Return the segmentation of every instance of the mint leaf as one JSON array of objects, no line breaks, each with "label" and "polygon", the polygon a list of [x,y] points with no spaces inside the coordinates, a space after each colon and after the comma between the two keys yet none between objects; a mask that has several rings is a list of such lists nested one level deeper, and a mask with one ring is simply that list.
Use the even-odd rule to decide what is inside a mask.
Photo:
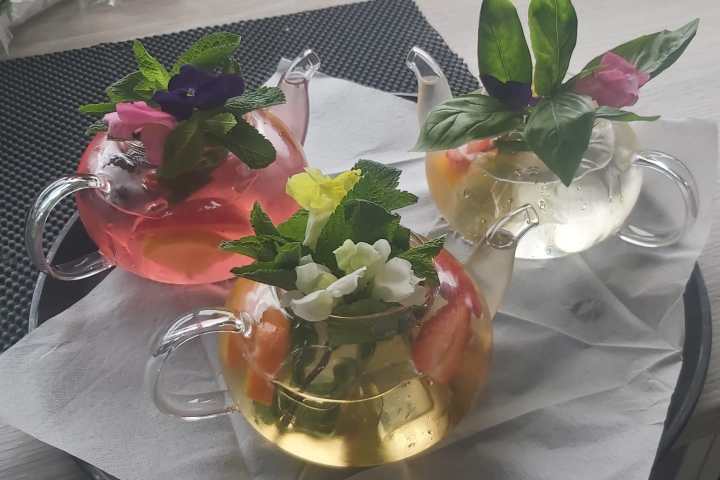
[{"label": "mint leaf", "polygon": [[362,173],[361,177],[346,197],[347,200],[354,199],[367,200],[378,204],[390,211],[411,205],[417,203],[417,198],[414,194],[404,191],[398,190],[399,180],[401,174],[401,170],[391,167],[369,160],[359,160],[353,167],[353,169],[359,169]]},{"label": "mint leaf", "polygon": [[562,181],[566,186],[570,184],[588,146],[594,122],[595,107],[589,98],[575,93],[564,92],[552,97],[541,100],[532,110],[524,130],[524,138],[527,143],[538,156]]},{"label": "mint leaf", "polygon": [[304,209],[300,209],[286,221],[277,225],[277,229],[282,236],[288,239],[301,242],[304,241],[307,226],[308,216],[308,211]]},{"label": "mint leaf", "polygon": [[381,300],[372,298],[366,298],[347,304],[341,304],[336,307],[333,312],[333,315],[348,317],[364,316],[379,313],[385,312],[392,308],[399,307],[401,304],[385,302]]},{"label": "mint leaf", "polygon": [[115,111],[115,103],[109,102],[103,103],[94,103],[81,105],[79,108],[79,112],[86,114],[104,114],[109,113]]},{"label": "mint leaf", "polygon": [[231,271],[234,275],[262,283],[278,287],[287,290],[292,290],[296,288],[296,274],[294,270],[286,270],[278,268],[274,262],[256,262],[246,266],[233,268]]},{"label": "mint leaf", "polygon": [[278,250],[278,252],[274,260],[274,264],[280,269],[293,270],[299,265],[300,259],[303,255],[303,245],[299,242],[293,242],[282,245]]},{"label": "mint leaf", "polygon": [[273,224],[271,219],[264,211],[259,203],[255,202],[251,211],[250,220],[252,226],[257,236],[258,235],[267,235],[280,236],[280,233]]},{"label": "mint leaf", "polygon": [[423,278],[428,282],[434,285],[439,284],[437,273],[433,261],[434,257],[442,250],[445,239],[443,236],[429,241],[416,247],[410,249],[398,256],[410,262],[416,276]]},{"label": "mint leaf", "polygon": [[142,84],[146,79],[140,71],[136,71],[131,73],[110,85],[106,90],[106,94],[111,101],[115,103],[144,100],[149,100],[153,94],[148,91],[142,90],[139,92],[134,89]]},{"label": "mint leaf", "polygon": [[575,10],[570,0],[531,0],[528,14],[532,47],[535,58],[534,89],[541,96],[551,95],[561,84],[567,72],[571,56],[576,44],[577,36],[577,18]]},{"label": "mint leaf", "polygon": [[222,145],[233,153],[250,168],[255,169],[265,168],[275,160],[276,152],[271,142],[257,131],[255,128],[240,117],[236,117],[237,124],[224,136],[220,136],[213,133],[209,134],[215,143]]},{"label": "mint leaf", "polygon": [[167,89],[170,76],[164,66],[146,50],[143,44],[139,40],[134,40],[132,48],[139,70],[146,79],[160,89]]},{"label": "mint leaf", "polygon": [[505,83],[512,81],[529,84],[532,80],[532,62],[521,24],[516,9],[510,0],[484,0],[482,4],[478,29],[478,44],[477,51],[480,76],[491,75],[501,82]]},{"label": "mint leaf", "polygon": [[88,136],[93,136],[100,132],[104,132],[108,130],[108,126],[103,119],[100,119],[88,126],[84,134]]},{"label": "mint leaf", "polygon": [[602,118],[614,121],[630,122],[633,121],[655,121],[661,117],[659,116],[641,116],[629,111],[613,108],[614,107],[600,106],[595,112],[595,118]]},{"label": "mint leaf", "polygon": [[[672,65],[683,53],[696,34],[700,19],[696,19],[673,31],[665,30],[639,37],[616,47],[611,50],[631,63],[639,70],[649,74],[652,79]],[[595,69],[601,62],[602,54],[592,60],[582,69],[581,74],[586,71]],[[571,79],[575,81],[579,75]]]},{"label": "mint leaf", "polygon": [[222,250],[240,254],[265,262],[272,262],[275,258],[280,247],[285,244],[284,239],[267,235],[258,235],[245,237],[237,240],[225,241],[219,245]]},{"label": "mint leaf", "polygon": [[223,112],[209,118],[203,122],[203,128],[206,133],[210,133],[217,137],[223,137],[233,128],[237,125],[237,121],[234,115],[226,112]]},{"label": "mint leaf", "polygon": [[236,34],[228,32],[215,32],[201,38],[192,45],[179,57],[171,70],[171,75],[176,75],[179,71],[181,66],[188,64],[204,69],[212,69],[216,67],[222,67],[226,65],[229,57],[239,48],[241,37]]},{"label": "mint leaf", "polygon": [[225,109],[237,116],[241,116],[251,111],[262,108],[266,108],[275,105],[285,103],[286,99],[284,93],[278,87],[264,87],[264,86],[252,91],[247,91],[240,96],[228,99],[225,104]]},{"label": "mint leaf", "polygon": [[389,239],[391,246],[391,255],[396,256],[405,251],[409,249],[410,241],[410,235],[411,233],[409,229],[403,226],[398,224],[397,227]]},{"label": "mint leaf", "polygon": [[[414,324],[414,319],[411,310],[407,309],[399,312],[370,319],[331,319],[326,320],[328,342],[331,347],[349,344],[362,344],[378,342],[409,330]],[[375,306],[367,302],[361,305],[350,304],[344,308],[337,307],[336,312],[340,315],[344,312],[350,312],[367,308],[380,308],[379,304]],[[385,304],[385,308],[393,306],[395,304]]]},{"label": "mint leaf", "polygon": [[172,179],[193,171],[199,164],[202,160],[203,150],[205,146],[204,135],[201,128],[202,123],[197,117],[192,117],[187,120],[180,122],[170,133],[167,137],[165,142],[164,157],[163,161],[158,171],[160,177],[166,179]]},{"label": "mint leaf", "polygon": [[413,149],[417,151],[430,151],[454,148],[462,145],[472,140],[493,136],[512,129],[519,125],[522,119],[522,112],[511,110],[498,99],[475,92],[451,99],[437,106],[431,110],[421,128],[418,141]]}]

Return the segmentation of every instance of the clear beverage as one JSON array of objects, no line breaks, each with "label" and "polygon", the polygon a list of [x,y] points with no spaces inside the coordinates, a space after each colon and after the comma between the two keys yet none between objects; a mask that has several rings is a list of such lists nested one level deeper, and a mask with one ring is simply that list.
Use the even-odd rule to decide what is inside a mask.
[{"label": "clear beverage", "polygon": [[488,151],[474,151],[472,143],[455,150],[428,153],[426,164],[426,172],[431,192],[441,212],[452,228],[470,240],[479,240],[495,220],[522,205],[530,203],[539,215],[541,225],[526,234],[519,243],[516,254],[520,258],[551,258],[585,250],[618,231],[629,215],[637,200],[642,184],[642,174],[639,168],[631,168],[637,147],[634,133],[628,125],[601,121],[595,127],[590,145],[573,182],[569,187],[565,187],[532,152],[500,153],[495,149]]},{"label": "clear beverage", "polygon": [[249,217],[253,202],[259,202],[275,223],[286,220],[298,207],[285,193],[285,185],[288,177],[303,170],[306,164],[302,149],[283,123],[268,111],[258,111],[250,114],[249,121],[272,142],[277,152],[276,160],[263,170],[252,170],[230,153],[212,173],[210,181],[187,197],[179,200],[170,198],[157,182],[154,168],[141,159],[133,142],[108,141],[103,133],[96,136],[83,154],[77,173],[91,173],[106,178],[111,185],[110,191],[90,190],[79,192],[76,199],[82,222],[104,256],[118,266],[155,281],[177,284],[199,284],[219,281],[231,277],[230,269],[251,261],[237,255],[223,252],[217,247],[221,241],[239,238],[252,234]]},{"label": "clear beverage", "polygon": [[[343,328],[361,328],[357,322],[373,322],[381,327],[392,315],[335,319],[312,324],[283,315],[290,333],[288,342],[265,337],[263,326],[268,316],[257,313],[274,308],[268,294],[260,294],[247,282],[237,284],[228,304],[229,308],[245,310],[262,319],[249,339],[237,334],[222,334],[219,348],[226,383],[238,409],[257,432],[286,452],[307,461],[328,466],[367,466],[396,461],[415,455],[442,440],[470,409],[477,393],[486,382],[489,370],[492,338],[488,311],[473,282],[454,258],[443,251],[437,262],[441,281],[440,289],[429,293],[428,305],[406,315],[407,327],[369,343],[333,344],[332,322],[343,322]],[[315,337],[312,343],[298,349],[295,335],[300,328],[313,328]],[[267,353],[276,347],[275,356]]]}]

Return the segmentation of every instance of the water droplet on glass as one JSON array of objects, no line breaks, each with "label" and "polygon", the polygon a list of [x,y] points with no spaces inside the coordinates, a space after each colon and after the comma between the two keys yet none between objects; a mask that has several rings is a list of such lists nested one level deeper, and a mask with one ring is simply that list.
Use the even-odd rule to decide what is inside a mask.
[{"label": "water droplet on glass", "polygon": [[576,190],[578,191],[582,191],[582,186],[580,185],[576,185]]},{"label": "water droplet on glass", "polygon": [[546,255],[551,255],[552,253],[552,249],[551,247],[547,247],[545,250]]},{"label": "water droplet on glass", "polygon": [[408,448],[413,448],[415,446],[415,442],[412,442],[408,444]]},{"label": "water droplet on glass", "polygon": [[467,200],[471,199],[471,194],[468,190],[464,190],[463,193],[463,198]]},{"label": "water droplet on glass", "polygon": [[539,208],[543,210],[546,209],[547,206],[545,200],[541,199],[538,202],[538,204]]},{"label": "water droplet on glass", "polygon": [[486,224],[487,220],[483,217],[482,216],[479,220],[480,224],[482,225]]}]

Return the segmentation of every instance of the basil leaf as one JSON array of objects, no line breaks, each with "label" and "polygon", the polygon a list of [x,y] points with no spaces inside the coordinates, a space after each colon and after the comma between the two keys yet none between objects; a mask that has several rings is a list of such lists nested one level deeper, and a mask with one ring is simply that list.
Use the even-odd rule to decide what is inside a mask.
[{"label": "basil leaf", "polygon": [[504,83],[512,81],[530,84],[532,80],[532,62],[519,17],[513,3],[509,0],[483,0],[481,9],[478,30],[478,42],[477,51],[480,76],[489,75]]},{"label": "basil leaf", "polygon": [[531,0],[529,7],[529,23],[532,47],[535,58],[534,87],[538,95],[545,96],[552,94],[562,82],[567,72],[571,56],[576,44],[577,34],[577,18],[575,10],[570,0]]},{"label": "basil leaf", "polygon": [[276,152],[271,142],[257,131],[254,127],[241,118],[236,117],[237,124],[223,136],[216,135],[215,133],[208,133],[214,141],[228,149],[249,167],[253,169],[258,169],[266,167],[274,161],[276,156]]},{"label": "basil leaf", "polygon": [[265,211],[263,210],[261,205],[256,201],[253,206],[250,217],[250,221],[256,235],[269,235],[280,236],[280,233],[274,225],[272,221]]},{"label": "basil leaf", "polygon": [[541,100],[532,110],[524,130],[524,137],[527,143],[538,156],[561,180],[566,186],[570,184],[588,146],[594,122],[595,107],[588,97],[568,92],[564,92],[552,97]]},{"label": "basil leaf", "polygon": [[[669,67],[680,57],[694,37],[699,24],[699,19],[696,19],[673,31],[666,30],[642,36],[613,48],[611,51],[621,56],[631,63],[639,70],[649,74],[652,79]],[[582,69],[581,74],[588,70],[594,70],[601,62],[602,54],[592,60]]]},{"label": "basil leaf", "polygon": [[81,105],[79,108],[79,112],[86,114],[104,114],[109,113],[115,111],[115,103],[109,102],[104,103],[94,103]]},{"label": "basil leaf", "polygon": [[445,239],[445,237],[441,237],[429,241],[416,247],[410,249],[398,256],[404,259],[411,263],[415,275],[435,285],[439,283],[437,273],[433,261],[434,257],[442,250]]},{"label": "basil leaf", "polygon": [[237,116],[241,116],[251,111],[261,108],[266,108],[275,105],[285,103],[285,96],[281,89],[274,87],[260,87],[253,91],[247,91],[240,96],[228,99],[225,104],[225,109]]},{"label": "basil leaf", "polygon": [[308,211],[304,209],[300,209],[286,221],[278,225],[277,224],[277,229],[282,236],[288,239],[302,242],[304,239],[306,231],[308,218]]},{"label": "basil leaf", "polygon": [[661,117],[659,116],[641,116],[632,112],[605,106],[600,106],[595,112],[595,117],[608,119],[614,121],[630,122],[633,121],[655,121]]},{"label": "basil leaf", "polygon": [[422,126],[417,143],[413,149],[417,151],[428,151],[454,148],[473,140],[493,136],[515,128],[522,121],[522,113],[510,109],[497,99],[476,92],[456,97],[447,101],[431,110]]},{"label": "basil leaf", "polygon": [[152,93],[140,91],[142,92],[139,92],[134,89],[146,80],[141,71],[136,71],[131,73],[110,85],[106,90],[107,97],[113,102],[116,103],[131,101],[146,100],[151,99]]},{"label": "basil leaf", "polygon": [[202,122],[195,118],[191,117],[190,119],[179,123],[168,135],[165,142],[164,157],[163,161],[158,171],[160,177],[166,179],[173,179],[190,172],[194,169],[201,163],[202,159],[203,150],[205,146],[204,135],[201,129]]},{"label": "basil leaf", "polygon": [[240,44],[241,37],[236,34],[228,32],[216,32],[202,37],[179,57],[171,70],[171,75],[176,75],[179,71],[181,66],[189,64],[199,68],[210,69],[226,65],[228,58],[236,51]]},{"label": "basil leaf", "polygon": [[154,84],[159,88],[163,89],[167,89],[168,84],[170,77],[164,66],[146,50],[143,44],[139,40],[134,40],[133,45],[133,51],[139,70],[148,81]]}]

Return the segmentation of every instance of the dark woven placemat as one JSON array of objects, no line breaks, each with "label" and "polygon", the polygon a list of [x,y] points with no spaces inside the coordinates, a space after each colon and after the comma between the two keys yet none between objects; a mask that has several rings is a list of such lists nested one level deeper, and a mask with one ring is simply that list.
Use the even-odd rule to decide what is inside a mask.
[{"label": "dark woven placemat", "polygon": [[[4,184],[0,192],[0,233],[2,237],[0,295],[0,353],[26,334],[30,301],[37,273],[32,267],[25,251],[23,233],[26,211],[37,193],[50,181],[62,175],[73,173],[80,155],[88,142],[83,132],[91,120],[77,112],[77,105],[92,101],[102,101],[104,87],[135,68],[129,41],[0,62],[0,162]],[[430,52],[442,66],[456,94],[477,88],[477,83],[461,59],[449,49],[441,37],[427,22],[411,0],[379,0],[368,2],[145,38],[145,46],[164,63],[169,64],[194,40],[212,31],[227,30],[239,33],[244,37],[239,54],[244,75],[250,84],[258,85],[271,75],[280,57],[293,57],[305,48],[314,48],[322,59],[324,73],[388,91],[415,92],[415,78],[403,64],[408,48],[418,45]],[[53,215],[45,235],[52,239],[71,215],[73,207],[69,202]]]}]

